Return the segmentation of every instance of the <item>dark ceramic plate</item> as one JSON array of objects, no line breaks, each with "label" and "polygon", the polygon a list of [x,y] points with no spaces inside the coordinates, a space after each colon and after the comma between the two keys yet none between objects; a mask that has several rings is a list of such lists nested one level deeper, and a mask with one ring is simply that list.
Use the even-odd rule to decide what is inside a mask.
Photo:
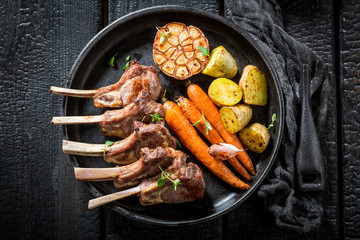
[{"label": "dark ceramic plate", "polygon": [[[144,207],[139,204],[138,197],[133,196],[108,205],[116,212],[133,219],[152,224],[165,225],[181,225],[205,221],[221,215],[237,206],[254,193],[265,177],[273,164],[278,150],[283,128],[283,104],[278,77],[274,68],[253,39],[246,33],[233,24],[216,15],[206,12],[175,6],[162,6],[141,10],[122,17],[105,28],[91,40],[80,54],[72,68],[69,88],[88,89],[96,89],[117,82],[123,73],[122,69],[126,62],[125,57],[131,54],[132,60],[137,60],[144,65],[155,65],[152,58],[152,46],[157,27],[173,21],[183,22],[187,25],[194,25],[200,28],[208,39],[212,50],[221,44],[234,56],[239,66],[239,73],[233,80],[237,82],[240,78],[241,70],[248,64],[256,65],[267,76],[269,100],[266,107],[254,107],[253,121],[269,124],[273,113],[278,115],[275,127],[271,129],[271,141],[265,152],[261,154],[250,154],[257,172],[250,184],[252,189],[245,191],[241,191],[233,188],[224,183],[203,167],[198,162],[191,154],[184,149],[190,156],[189,161],[195,162],[202,168],[206,184],[206,192],[202,199],[194,202],[181,204],[163,204]],[[95,125],[80,125],[76,126],[66,126],[65,131],[69,140],[91,143],[103,143],[108,139],[101,135],[99,127]],[[105,109],[94,108],[92,99],[65,98],[65,115],[90,115],[101,114]],[[178,95],[186,95],[185,82],[172,79],[161,73],[160,76],[163,86],[167,91],[167,98],[172,99]],[[75,161],[75,165],[83,167],[109,167],[113,166],[99,157],[90,157],[72,156],[71,159]],[[112,182],[95,182],[86,183],[92,193],[97,197],[117,191],[113,186]],[[214,78],[200,74],[189,79],[197,83],[207,91],[207,87]],[[108,61],[116,53],[118,53],[115,63],[115,68],[109,67]]]}]

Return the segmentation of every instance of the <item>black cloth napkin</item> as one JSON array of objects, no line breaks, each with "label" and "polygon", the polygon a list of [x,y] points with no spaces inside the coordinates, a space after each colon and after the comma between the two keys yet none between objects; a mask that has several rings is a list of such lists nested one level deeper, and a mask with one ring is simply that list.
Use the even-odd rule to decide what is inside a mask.
[{"label": "black cloth napkin", "polygon": [[310,90],[312,94],[311,100],[313,112],[320,113],[313,117],[317,126],[323,126],[328,115],[327,104],[329,93],[329,77],[324,63],[321,58],[305,45],[297,41],[285,32],[280,8],[274,0],[225,0],[226,12],[226,17],[231,20],[255,38],[271,60],[276,69],[280,79],[285,105],[285,125],[283,137],[277,160],[267,179],[258,191],[258,195],[265,198],[267,210],[273,213],[277,226],[302,233],[307,233],[320,226],[324,211],[321,202],[321,194],[309,194],[298,192],[295,186],[295,162],[298,128],[300,113],[299,81],[301,81],[303,65],[307,63],[309,71]]}]

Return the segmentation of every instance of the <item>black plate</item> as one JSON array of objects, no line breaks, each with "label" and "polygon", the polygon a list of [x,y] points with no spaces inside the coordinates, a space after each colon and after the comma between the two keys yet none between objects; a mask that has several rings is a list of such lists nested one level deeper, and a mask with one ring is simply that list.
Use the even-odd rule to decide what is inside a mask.
[{"label": "black plate", "polygon": [[[137,60],[144,65],[155,65],[152,58],[152,45],[156,31],[155,26],[162,26],[169,22],[176,21],[199,27],[208,39],[212,50],[222,44],[235,58],[239,66],[239,74],[232,80],[239,81],[242,68],[251,63],[265,73],[268,81],[269,100],[267,107],[254,107],[253,121],[270,124],[272,113],[276,113],[278,117],[275,126],[271,131],[271,142],[264,154],[250,154],[257,172],[251,183],[251,189],[247,191],[241,191],[228,186],[199,164],[203,171],[206,184],[206,191],[204,196],[201,200],[189,203],[168,205],[164,204],[145,207],[141,206],[136,196],[131,197],[109,204],[116,212],[133,219],[152,224],[163,225],[181,225],[205,221],[225,213],[237,206],[247,198],[254,193],[267,174],[273,163],[278,150],[283,128],[283,104],[278,77],[275,70],[254,40],[246,33],[233,24],[216,15],[206,12],[175,6],[162,6],[141,10],[122,17],[108,26],[100,32],[91,40],[80,54],[71,71],[69,87],[81,89],[96,89],[117,82],[123,72],[122,67],[126,64],[125,57],[130,54],[133,60]],[[69,140],[91,143],[103,143],[108,139],[101,135],[99,127],[92,125],[65,126],[65,133]],[[65,98],[65,115],[90,115],[101,114],[105,109],[94,108],[92,99]],[[160,77],[164,87],[167,91],[167,98],[172,99],[176,96],[181,94],[186,96],[184,81],[179,81],[172,79],[161,73]],[[115,166],[105,162],[101,157],[88,157],[74,156],[70,158],[75,161],[75,165],[83,167],[108,167]],[[118,191],[111,182],[86,183],[90,190],[96,197]],[[214,78],[199,74],[189,79],[197,83],[207,91],[207,87]],[[116,68],[109,67],[108,61],[117,52]],[[192,162],[199,163],[188,151]]]}]

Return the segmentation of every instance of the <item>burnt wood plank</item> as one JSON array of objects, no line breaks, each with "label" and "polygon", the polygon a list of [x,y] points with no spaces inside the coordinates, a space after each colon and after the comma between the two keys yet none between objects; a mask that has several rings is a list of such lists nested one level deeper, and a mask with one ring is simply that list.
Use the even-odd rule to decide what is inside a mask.
[{"label": "burnt wood plank", "polygon": [[151,225],[141,223],[127,218],[119,215],[115,212],[109,209],[106,213],[107,226],[106,227],[106,239],[117,240],[124,239],[128,240],[149,239],[160,239],[183,240],[183,239],[220,240],[222,239],[222,222],[218,219],[211,220],[204,223],[198,224],[193,224],[188,226],[176,227],[162,227]]},{"label": "burnt wood plank", "polygon": [[[222,239],[222,223],[221,218],[218,218],[203,224],[199,224],[183,227],[161,227],[144,224],[131,220],[116,213],[111,210],[108,210],[106,216],[106,237],[109,239],[140,239],[145,238],[149,240],[154,239]],[[115,1],[109,0],[108,9],[108,22],[110,23],[123,16],[131,12],[148,7],[159,5],[179,5],[196,8],[219,14],[221,10],[220,0],[199,0],[195,1],[185,0],[178,0],[162,1],[164,0],[146,1],[143,0],[137,1],[128,0],[124,1]]]},{"label": "burnt wood plank", "polygon": [[360,26],[360,5],[359,1],[342,1],[340,9],[340,34],[339,38],[340,56],[340,84],[341,119],[342,163],[342,169],[344,178],[343,182],[344,198],[344,233],[345,239],[359,239],[360,235],[360,162],[360,151],[359,147],[360,143],[360,78],[359,70],[360,66],[360,40],[359,36]]},{"label": "burnt wood plank", "polygon": [[0,4],[0,12],[2,19],[0,26],[0,80],[0,104],[2,112],[0,117],[1,161],[0,173],[1,179],[0,183],[1,193],[0,199],[1,209],[0,223],[1,227],[0,233],[1,239],[51,239],[55,237],[62,239],[89,239],[100,238],[100,210],[87,211],[87,202],[92,196],[83,184],[75,181],[73,174],[72,164],[61,151],[61,142],[63,138],[61,127],[55,127],[50,124],[51,118],[61,114],[62,104],[62,97],[50,95],[49,91],[50,85],[66,86],[70,69],[77,55],[85,45],[102,27],[102,1],[5,1]]},{"label": "burnt wood plank", "polygon": [[155,0],[151,1],[143,0],[135,0],[137,1],[129,0],[125,0],[121,1],[117,0],[109,0],[108,9],[109,24],[110,23],[119,18],[131,12],[141,9],[154,6],[165,5],[178,5],[187,7],[191,7],[197,9],[205,10],[211,12],[219,14],[222,8],[222,1],[220,0],[188,0]]},{"label": "burnt wood plank", "polygon": [[[335,48],[333,44],[334,39],[333,24],[333,4],[331,0],[303,1],[296,1],[280,0],[278,2],[281,8],[285,30],[297,40],[305,44],[322,57],[328,67],[331,79],[330,81],[331,97],[328,108],[330,115],[335,117],[327,119],[326,127],[321,128],[319,135],[323,149],[323,153],[326,159],[327,183],[326,189],[323,194],[323,198],[322,203],[325,211],[321,227],[310,234],[306,238],[315,239],[336,239],[340,238],[339,232],[339,201],[337,161],[336,114],[336,80],[334,74],[334,54]],[[228,220],[227,235],[226,239],[232,239],[240,234],[246,239],[292,239],[304,236],[293,232],[285,231],[280,229],[275,225],[274,220],[264,208],[264,201],[255,194],[252,197],[234,211],[228,214]],[[321,112],[313,112],[315,121],[321,117]]]}]

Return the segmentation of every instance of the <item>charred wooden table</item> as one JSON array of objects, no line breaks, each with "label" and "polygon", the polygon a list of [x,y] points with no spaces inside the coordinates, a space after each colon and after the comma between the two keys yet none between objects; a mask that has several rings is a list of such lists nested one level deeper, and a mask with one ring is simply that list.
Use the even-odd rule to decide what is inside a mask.
[{"label": "charred wooden table", "polygon": [[306,44],[322,57],[328,66],[331,77],[331,95],[330,108],[335,109],[332,117],[333,127],[324,135],[331,151],[324,153],[328,158],[327,167],[327,187],[323,204],[325,212],[323,222],[320,228],[304,236],[294,232],[278,229],[271,215],[264,209],[264,201],[255,194],[243,204],[224,216],[202,224],[178,228],[156,227],[135,222],[119,215],[106,207],[88,211],[86,202],[93,197],[83,183],[76,181],[73,175],[72,163],[65,160],[60,143],[63,137],[62,129],[49,125],[52,117],[62,115],[62,101],[48,93],[51,85],[64,86],[67,81],[70,69],[80,51],[92,37],[107,25],[123,15],[139,9],[156,5],[175,4],[202,9],[221,15],[226,15],[226,2],[217,0],[141,1],[84,0],[76,1],[22,1],[5,1],[0,4],[1,17],[0,32],[0,99],[1,179],[0,184],[1,198],[0,239],[143,239],[299,239],[305,237],[309,239],[360,239],[360,233],[360,148],[359,118],[360,94],[360,57],[360,1],[333,2],[329,0],[303,1],[279,0],[286,31],[296,39]]}]

